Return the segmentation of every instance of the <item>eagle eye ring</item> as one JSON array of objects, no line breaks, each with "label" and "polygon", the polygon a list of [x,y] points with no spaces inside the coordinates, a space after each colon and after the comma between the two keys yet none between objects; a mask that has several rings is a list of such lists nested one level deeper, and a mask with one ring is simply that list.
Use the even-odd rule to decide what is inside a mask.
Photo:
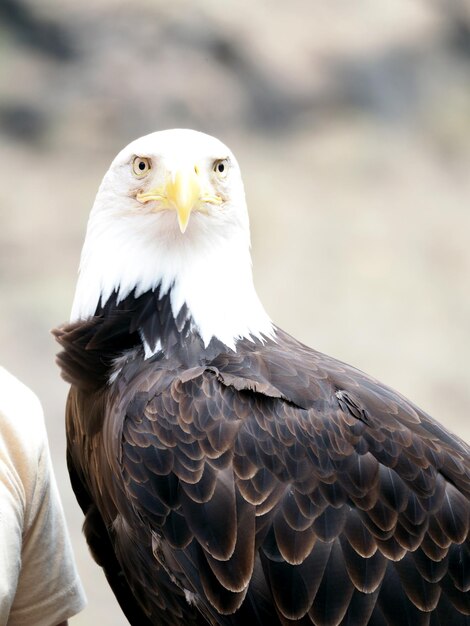
[{"label": "eagle eye ring", "polygon": [[132,166],[133,174],[138,178],[142,178],[147,175],[151,168],[151,161],[146,157],[135,156],[132,162]]},{"label": "eagle eye ring", "polygon": [[219,159],[214,162],[213,166],[213,170],[216,174],[218,177],[222,179],[226,177],[229,169],[229,163],[228,159]]}]

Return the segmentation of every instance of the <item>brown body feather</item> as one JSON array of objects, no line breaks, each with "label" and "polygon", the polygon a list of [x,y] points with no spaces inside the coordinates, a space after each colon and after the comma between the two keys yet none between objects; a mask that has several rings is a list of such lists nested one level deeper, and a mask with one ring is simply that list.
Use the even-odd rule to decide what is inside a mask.
[{"label": "brown body feather", "polygon": [[[470,624],[470,466],[468,446],[403,397],[355,369],[308,348],[278,329],[275,342],[239,342],[236,353],[214,343],[205,351],[199,339],[190,334],[189,326],[164,318],[147,320],[155,314],[146,301],[130,300],[99,309],[94,319],[61,328],[55,333],[64,351],[58,356],[64,377],[72,383],[67,410],[68,459],[73,486],[86,517],[85,532],[96,561],[102,566],[127,617],[132,625],[237,624],[343,626],[448,626]],[[143,325],[163,343],[163,353],[144,361],[140,332]]]}]

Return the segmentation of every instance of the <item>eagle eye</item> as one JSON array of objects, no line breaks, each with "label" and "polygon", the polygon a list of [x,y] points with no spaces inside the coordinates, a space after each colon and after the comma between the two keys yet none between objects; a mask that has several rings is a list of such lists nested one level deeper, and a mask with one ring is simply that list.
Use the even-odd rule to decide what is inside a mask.
[{"label": "eagle eye", "polygon": [[228,159],[219,159],[214,162],[213,166],[213,170],[217,175],[220,178],[225,178],[227,175],[229,167]]},{"label": "eagle eye", "polygon": [[151,163],[149,159],[145,157],[135,156],[132,163],[132,168],[134,175],[138,178],[143,178],[150,171],[151,167]]}]

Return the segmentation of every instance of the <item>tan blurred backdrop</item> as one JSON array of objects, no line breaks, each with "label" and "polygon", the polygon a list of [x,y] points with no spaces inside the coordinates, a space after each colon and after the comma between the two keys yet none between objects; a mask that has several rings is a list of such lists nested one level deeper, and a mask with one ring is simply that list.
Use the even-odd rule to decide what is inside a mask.
[{"label": "tan blurred backdrop", "polygon": [[356,2],[341,0],[275,2],[267,0],[182,1],[2,0],[0,11],[0,361],[35,390],[44,404],[54,461],[79,567],[89,599],[89,607],[72,621],[72,625],[124,626],[125,622],[99,568],[92,562],[81,534],[82,516],[71,491],[66,470],[63,418],[66,390],[54,362],[56,347],[48,331],[68,318],[87,218],[99,182],[115,153],[132,138],[166,127],[193,127],[216,135],[231,146],[242,164],[251,215],[255,280],[262,299],[275,322],[314,347],[356,365],[401,391],[461,436],[470,439],[470,8],[466,1],[372,0]]}]

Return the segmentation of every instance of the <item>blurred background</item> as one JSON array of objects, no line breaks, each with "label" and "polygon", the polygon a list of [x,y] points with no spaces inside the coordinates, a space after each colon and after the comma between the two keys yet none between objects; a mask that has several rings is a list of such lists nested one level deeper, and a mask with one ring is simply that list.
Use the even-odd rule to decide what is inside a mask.
[{"label": "blurred background", "polygon": [[470,439],[470,6],[466,0],[323,1],[299,0],[275,3],[268,0],[183,1],[53,0],[1,0],[0,9],[0,362],[32,387],[44,404],[55,467],[80,571],[90,605],[71,625],[125,626],[125,622],[99,568],[92,561],[81,533],[82,516],[71,490],[66,469],[63,417],[67,389],[53,360],[57,349],[49,330],[68,319],[87,218],[99,182],[116,152],[137,136],[168,127],[191,127],[217,135],[235,151],[243,170],[251,216],[255,281],[262,300],[275,322],[311,346],[355,365],[399,390],[465,439]]}]

